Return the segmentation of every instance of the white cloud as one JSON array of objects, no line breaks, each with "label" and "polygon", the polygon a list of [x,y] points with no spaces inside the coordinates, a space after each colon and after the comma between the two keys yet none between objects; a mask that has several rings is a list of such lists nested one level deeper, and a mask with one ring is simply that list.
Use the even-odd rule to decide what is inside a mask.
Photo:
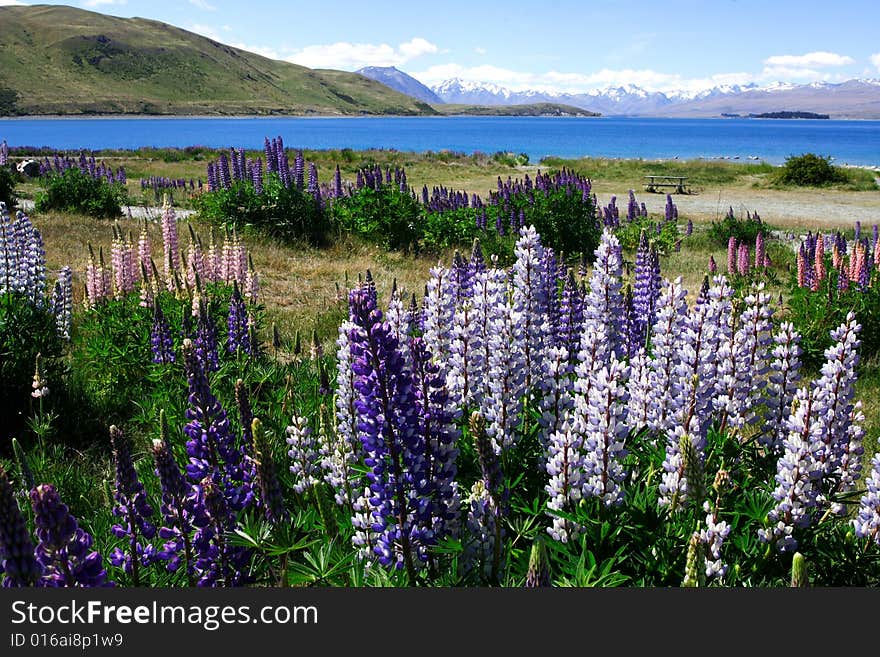
[{"label": "white cloud", "polygon": [[19,0],[0,0],[0,6],[24,6],[26,3],[18,1]]},{"label": "white cloud", "polygon": [[123,5],[127,4],[127,0],[83,0],[83,6],[92,8],[97,7],[104,5]]},{"label": "white cloud", "polygon": [[825,51],[815,51],[801,55],[782,55],[772,56],[763,61],[767,67],[779,67],[797,69],[801,69],[831,67],[836,67],[848,65],[855,63],[855,60],[848,56],[838,54]]},{"label": "white cloud", "polygon": [[345,42],[310,46],[294,51],[285,60],[312,68],[328,68],[352,70],[367,66],[399,66],[426,54],[435,54],[440,51],[436,45],[422,38],[417,37],[395,47],[388,44],[356,44]]},{"label": "white cloud", "polygon": [[484,55],[487,54],[487,50],[484,48],[479,46],[474,48],[474,52],[480,55]]},{"label": "white cloud", "polygon": [[200,24],[190,24],[186,29],[190,31],[221,43],[222,41],[216,28],[210,25]]},{"label": "white cloud", "polygon": [[216,11],[216,6],[210,4],[205,0],[189,0],[189,3],[198,8],[207,11]]},{"label": "white cloud", "polygon": [[871,55],[869,59],[874,67],[879,71],[880,71],[880,53],[876,53]]}]

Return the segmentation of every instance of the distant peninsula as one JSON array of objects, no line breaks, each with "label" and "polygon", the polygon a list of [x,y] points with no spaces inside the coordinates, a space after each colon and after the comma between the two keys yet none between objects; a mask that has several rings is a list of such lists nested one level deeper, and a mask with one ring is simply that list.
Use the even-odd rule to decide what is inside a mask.
[{"label": "distant peninsula", "polygon": [[746,115],[731,113],[722,113],[721,116],[725,118],[752,118],[775,119],[816,119],[827,120],[831,115],[818,113],[802,111],[773,111],[775,112],[754,113],[750,113]]}]

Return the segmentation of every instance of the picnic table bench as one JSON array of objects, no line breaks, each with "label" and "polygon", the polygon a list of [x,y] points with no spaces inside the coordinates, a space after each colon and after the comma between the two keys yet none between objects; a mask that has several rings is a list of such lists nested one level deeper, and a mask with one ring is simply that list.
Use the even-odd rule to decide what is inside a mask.
[{"label": "picnic table bench", "polygon": [[687,193],[688,189],[686,181],[688,177],[680,176],[656,175],[646,175],[646,191],[651,192],[655,192],[659,188],[667,187],[674,188],[676,192],[682,194]]}]

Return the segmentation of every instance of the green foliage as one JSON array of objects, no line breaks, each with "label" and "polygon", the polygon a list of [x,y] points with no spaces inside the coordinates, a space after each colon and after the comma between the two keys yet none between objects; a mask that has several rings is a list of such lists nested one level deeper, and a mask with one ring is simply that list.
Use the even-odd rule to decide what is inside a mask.
[{"label": "green foliage", "polygon": [[257,194],[251,181],[236,181],[228,188],[206,192],[194,199],[194,204],[202,218],[215,224],[232,228],[255,230],[259,232],[288,243],[304,240],[316,245],[325,243],[329,227],[328,216],[312,196],[294,185],[284,186],[277,174],[271,173],[265,177],[262,194]]},{"label": "green foliage", "polygon": [[854,312],[862,329],[859,336],[861,341],[859,353],[862,360],[867,360],[880,353],[880,283],[875,275],[871,286],[863,290],[852,284],[843,293],[837,289],[837,270],[830,266],[829,260],[828,275],[814,292],[808,287],[798,287],[796,279],[791,283],[788,318],[801,335],[802,360],[807,367],[816,372],[824,361],[824,351],[833,344],[829,332],[841,325],[849,312]]},{"label": "green foliage", "polygon": [[[667,254],[673,251],[681,239],[677,223],[673,221],[665,221],[659,222],[646,218],[638,218],[633,221],[622,221],[619,227],[614,232],[624,250],[635,250],[638,246],[641,232],[645,231],[648,242],[655,244],[661,254]],[[657,234],[657,224],[662,229]]]},{"label": "green foliage", "polygon": [[756,238],[759,233],[763,234],[765,238],[771,235],[773,228],[761,220],[757,215],[749,215],[745,218],[735,217],[732,207],[722,220],[712,222],[708,231],[711,240],[718,246],[727,247],[730,237],[736,238],[737,242],[754,244]]},{"label": "green foliage", "polygon": [[47,174],[42,180],[43,189],[36,195],[35,208],[38,212],[57,211],[85,214],[97,218],[114,218],[122,215],[122,206],[128,203],[126,187],[120,183],[110,184],[104,180],[95,178],[75,167],[71,167],[60,174],[54,173]]},{"label": "green foliage", "polygon": [[44,307],[38,307],[22,295],[6,291],[0,297],[0,417],[4,418],[0,424],[0,451],[6,451],[10,437],[22,432],[36,402],[31,396],[37,353],[41,354],[43,372],[51,394],[58,393],[62,372],[63,339],[57,334],[54,314]]},{"label": "green foliage", "polygon": [[806,186],[826,186],[838,183],[845,183],[848,179],[843,170],[832,165],[830,157],[824,157],[811,153],[806,153],[801,155],[786,158],[785,164],[775,172],[772,178],[773,182],[783,185]]},{"label": "green foliage", "polygon": [[355,191],[352,195],[336,199],[332,206],[333,222],[338,231],[358,235],[370,241],[392,249],[410,249],[416,246],[423,230],[420,203],[408,192],[404,192],[394,185],[381,185],[378,190],[367,186]]},{"label": "green foliage", "polygon": [[529,156],[525,153],[517,154],[510,152],[497,151],[492,156],[492,160],[502,165],[510,167],[525,166],[529,164]]},{"label": "green foliage", "polygon": [[0,166],[0,201],[6,204],[7,208],[11,211],[17,200],[15,193],[15,188],[18,181],[18,176],[16,171],[10,166]]}]

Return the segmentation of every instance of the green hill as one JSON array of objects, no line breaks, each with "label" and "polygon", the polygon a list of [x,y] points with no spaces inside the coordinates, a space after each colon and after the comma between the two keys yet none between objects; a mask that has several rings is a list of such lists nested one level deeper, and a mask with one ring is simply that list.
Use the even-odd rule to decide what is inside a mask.
[{"label": "green hill", "polygon": [[543,116],[598,117],[600,114],[569,105],[554,103],[530,103],[528,104],[502,105],[483,106],[479,105],[449,104],[436,105],[435,109],[442,114],[447,115],[505,116]]},{"label": "green hill", "polygon": [[0,6],[0,115],[160,114],[193,115],[349,115],[372,114],[431,115],[438,113],[432,107],[360,75],[338,71],[314,70],[294,64],[272,60],[157,21],[138,18],[120,18],[63,6]]}]

